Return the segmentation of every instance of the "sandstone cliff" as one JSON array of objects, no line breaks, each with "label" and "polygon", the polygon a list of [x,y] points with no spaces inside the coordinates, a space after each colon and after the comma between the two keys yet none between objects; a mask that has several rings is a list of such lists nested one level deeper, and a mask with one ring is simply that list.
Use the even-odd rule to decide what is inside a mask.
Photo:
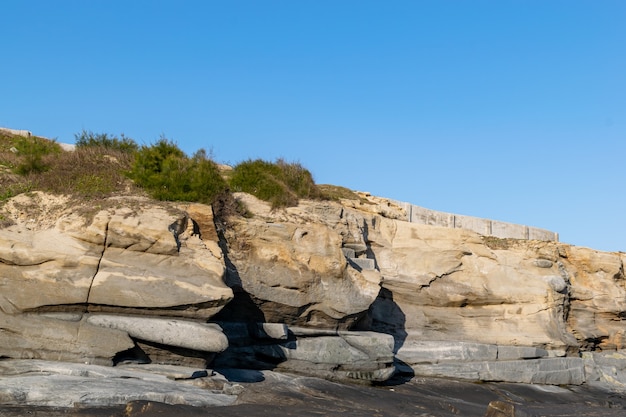
[{"label": "sandstone cliff", "polygon": [[71,205],[62,197],[36,193],[14,197],[2,209],[13,225],[0,229],[0,358],[35,359],[123,366],[146,362],[217,368],[274,369],[340,379],[383,381],[393,374],[439,376],[476,380],[560,384],[604,383],[621,390],[626,380],[620,366],[625,341],[622,320],[626,313],[626,289],[622,253],[605,253],[551,241],[503,239],[482,236],[472,231],[414,224],[403,221],[403,209],[384,199],[364,195],[361,200],[303,201],[297,207],[277,210],[247,194],[236,194],[253,215],[215,220],[211,206],[157,202],[140,198],[113,198],[91,206]]}]

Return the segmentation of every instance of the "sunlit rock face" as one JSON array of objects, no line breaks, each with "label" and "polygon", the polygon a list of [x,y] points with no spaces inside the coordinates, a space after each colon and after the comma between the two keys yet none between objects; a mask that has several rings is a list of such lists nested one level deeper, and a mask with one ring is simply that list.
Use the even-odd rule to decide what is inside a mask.
[{"label": "sunlit rock face", "polygon": [[570,282],[568,303],[569,305],[568,328],[576,338],[583,350],[610,350],[626,348],[626,341],[624,323],[626,316],[626,279],[624,275],[624,253],[608,253],[575,246],[563,246],[561,262]]},{"label": "sunlit rock face", "polygon": [[506,249],[490,246],[488,241],[475,233],[458,229],[446,229],[382,220],[377,235],[370,232],[374,252],[384,280],[384,288],[388,289],[404,315],[404,327],[408,334],[406,344],[413,340],[460,340],[484,343],[545,347],[551,349],[565,349],[577,343],[567,326],[569,284],[566,274],[559,269],[558,249],[553,243],[520,241],[510,243]]},{"label": "sunlit rock face", "polygon": [[[251,215],[215,219],[212,207],[199,204],[162,203],[138,197],[113,198],[90,206],[72,204],[62,197],[36,193],[13,198],[2,209],[13,225],[0,229],[0,356],[104,364],[150,361],[163,364],[277,369],[327,377],[381,381],[390,377],[395,369],[420,375],[552,384],[581,384],[589,374],[598,381],[607,380],[611,352],[623,353],[626,292],[622,254],[600,252],[551,241],[500,239],[465,230],[408,223],[402,209],[389,201],[367,195],[342,201],[303,201],[296,207],[275,210],[248,194],[235,194]],[[582,355],[594,351],[604,355]]]},{"label": "sunlit rock face", "polygon": [[12,314],[36,310],[63,311],[85,305],[89,311],[102,309],[114,311],[133,310],[133,314],[145,314],[207,318],[213,315],[232,298],[232,292],[223,282],[224,260],[217,242],[202,240],[195,234],[187,213],[178,208],[139,200],[109,202],[110,207],[103,209],[75,208],[60,215],[52,227],[43,229],[29,226],[29,220],[1,230],[0,239],[2,262],[0,266],[3,290],[0,296],[0,306],[5,313]]},{"label": "sunlit rock face", "polygon": [[[0,355],[8,356],[104,362],[111,361],[115,354],[135,346],[127,332],[116,329],[100,327],[86,321],[90,314],[103,311],[123,315],[205,320],[214,315],[232,299],[232,290],[223,283],[224,258],[216,240],[199,238],[202,232],[183,207],[140,199],[113,200],[105,202],[106,207],[62,207],[55,197],[39,193],[9,206],[15,225],[0,230],[0,310],[3,320],[0,328],[7,337],[0,338]],[[212,218],[211,207],[195,205],[189,211]],[[217,236],[212,222],[203,221],[205,236]]]},{"label": "sunlit rock face", "polygon": [[[249,195],[238,196],[252,210],[254,217],[237,223],[227,234],[233,267],[232,279],[251,296],[261,318],[288,320],[292,324],[314,324],[313,315],[303,318],[302,312],[310,313],[308,299],[302,299],[302,290],[290,298],[291,285],[302,277],[314,276],[311,259],[298,252],[319,254],[326,259],[326,275],[332,270],[332,260],[338,259],[336,252],[324,253],[323,248],[333,250],[350,248],[356,252],[351,255],[371,262],[372,269],[355,268],[362,274],[379,274],[378,296],[371,304],[367,315],[359,314],[352,328],[380,331],[394,335],[396,352],[409,358],[414,344],[424,341],[454,342],[458,341],[498,346],[523,346],[544,349],[552,356],[572,355],[580,349],[622,347],[620,325],[624,302],[622,255],[599,252],[550,241],[505,239],[483,236],[471,231],[414,224],[402,220],[401,209],[387,200],[370,197],[368,202],[347,200],[340,203],[322,202],[303,202],[298,207],[274,211]],[[321,327],[337,324],[325,317],[320,322]],[[307,283],[307,292],[316,287]],[[348,259],[348,270],[355,264]],[[330,294],[327,299],[337,303]]]},{"label": "sunlit rock face", "polygon": [[[365,313],[378,295],[381,280],[380,273],[375,270],[362,270],[349,264],[342,250],[344,244],[340,229],[319,220],[319,215],[307,210],[307,205],[281,212],[273,212],[263,203],[247,195],[246,203],[255,215],[251,218],[234,220],[224,236],[228,244],[228,256],[230,263],[226,279],[236,292],[244,293],[251,301],[245,314],[257,316],[260,321],[277,322],[314,327],[346,329]],[[340,205],[326,206],[313,206],[322,213],[334,214],[341,211]]]}]

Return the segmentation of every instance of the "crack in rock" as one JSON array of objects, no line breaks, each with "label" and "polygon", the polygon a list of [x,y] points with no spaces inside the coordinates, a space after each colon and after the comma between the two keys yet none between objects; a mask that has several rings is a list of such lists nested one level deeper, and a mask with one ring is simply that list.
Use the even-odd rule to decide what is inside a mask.
[{"label": "crack in rock", "polygon": [[108,242],[108,238],[110,219],[106,224],[105,228],[104,235],[103,247],[97,264],[96,269],[92,277],[88,290],[85,304],[86,304],[87,309],[89,304],[90,296],[96,277],[99,272],[104,255],[107,247]]},{"label": "crack in rock", "polygon": [[432,278],[431,278],[427,284],[424,284],[419,287],[419,290],[424,290],[422,289],[428,288],[436,281],[444,278],[451,275],[456,272],[460,271],[460,269],[462,265],[462,263],[461,263],[451,270],[439,275],[436,275]]}]

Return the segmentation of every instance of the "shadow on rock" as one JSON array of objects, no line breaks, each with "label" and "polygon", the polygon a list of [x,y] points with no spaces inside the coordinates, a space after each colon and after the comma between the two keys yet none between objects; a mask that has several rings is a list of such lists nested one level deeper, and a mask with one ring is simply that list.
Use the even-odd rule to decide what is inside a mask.
[{"label": "shadow on rock", "polygon": [[212,321],[249,322],[260,323],[265,322],[265,316],[261,309],[256,305],[249,293],[245,291],[238,269],[229,256],[229,249],[227,240],[221,228],[218,228],[218,243],[223,253],[226,269],[224,277],[224,283],[232,289],[234,297],[220,312],[212,318]]},{"label": "shadow on rock", "polygon": [[[382,287],[377,297],[370,307],[367,313],[356,325],[352,330],[371,331],[388,334],[394,337],[394,344],[393,353],[396,354],[403,345],[408,335],[405,328],[406,322],[406,317],[400,306],[393,300],[393,293],[388,289]],[[415,376],[414,372],[410,366],[401,360],[394,358],[394,365],[397,370],[393,377],[382,385],[396,385],[403,384],[411,380]]]},{"label": "shadow on rock", "polygon": [[215,369],[224,369],[224,374],[231,382],[258,382],[263,380],[263,374],[257,370],[272,370],[281,362],[287,359],[277,343],[283,342],[267,334],[264,328],[268,327],[265,315],[248,292],[244,288],[237,268],[230,258],[228,244],[223,232],[218,232],[220,246],[224,255],[226,269],[224,281],[233,291],[234,298],[218,313],[210,321],[220,325],[228,340],[228,348],[223,352],[217,354],[211,365]]},{"label": "shadow on rock", "polygon": [[264,375],[260,371],[247,369],[223,368],[218,368],[214,370],[222,375],[230,382],[255,383],[264,381],[265,379]]}]

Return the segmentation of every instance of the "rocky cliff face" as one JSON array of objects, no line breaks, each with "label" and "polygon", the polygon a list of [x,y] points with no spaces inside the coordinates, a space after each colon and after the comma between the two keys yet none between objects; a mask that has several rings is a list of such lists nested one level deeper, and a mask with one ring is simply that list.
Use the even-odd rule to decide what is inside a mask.
[{"label": "rocky cliff face", "polygon": [[476,380],[561,384],[608,383],[621,389],[626,380],[619,365],[625,343],[622,319],[626,314],[626,291],[622,253],[605,253],[555,242],[487,238],[471,231],[413,224],[402,221],[402,209],[383,199],[345,200],[340,203],[304,201],[297,207],[277,211],[247,194],[236,195],[253,214],[250,218],[234,217],[217,227],[210,205],[161,203],[138,198],[110,199],[97,206],[71,206],[62,198],[37,193],[15,197],[2,208],[13,224],[0,230],[0,357],[77,362],[119,366],[146,362],[220,368],[275,369],[333,378],[379,381],[387,379],[397,370],[406,375],[448,376]]}]

